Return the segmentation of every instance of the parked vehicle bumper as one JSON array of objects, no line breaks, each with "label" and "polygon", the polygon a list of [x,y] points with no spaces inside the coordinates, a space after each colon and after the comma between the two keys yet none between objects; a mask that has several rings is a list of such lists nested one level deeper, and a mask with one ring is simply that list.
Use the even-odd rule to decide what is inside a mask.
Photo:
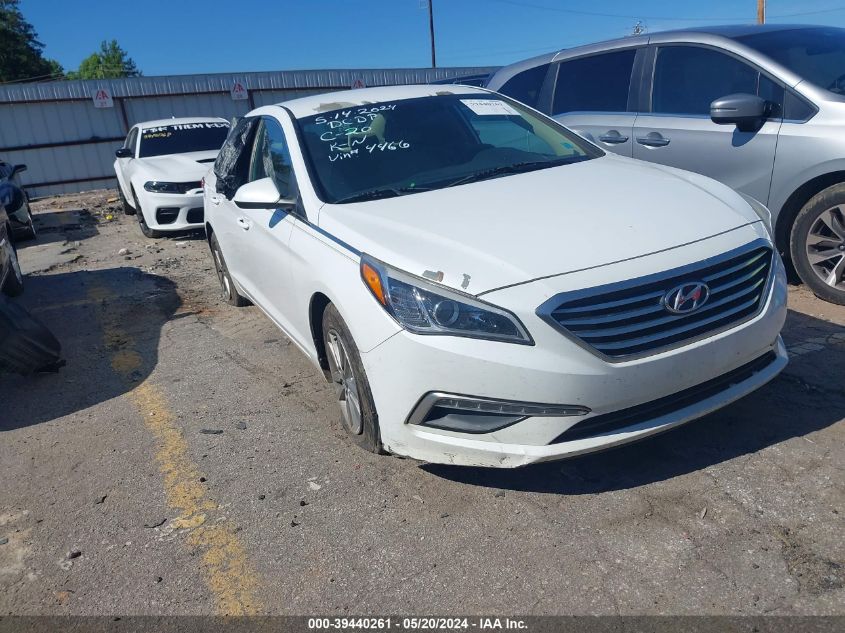
[{"label": "parked vehicle bumper", "polygon": [[201,190],[196,190],[200,193],[174,194],[154,193],[145,191],[139,195],[145,221],[149,228],[159,231],[182,231],[204,228],[204,221],[203,196]]},{"label": "parked vehicle bumper", "polygon": [[[431,462],[481,466],[512,467],[577,455],[629,442],[675,427],[716,410],[751,392],[775,377],[787,365],[786,351],[779,334],[786,317],[787,277],[777,256],[773,278],[762,310],[753,318],[727,330],[668,351],[627,362],[607,362],[539,321],[525,322],[530,332],[540,334],[537,345],[530,346],[437,336],[418,336],[403,330],[363,356],[378,412],[383,444],[391,452]],[[588,415],[560,417],[528,417],[500,430],[481,434],[462,433],[410,423],[416,404],[431,391],[502,400],[588,407]],[[566,429],[595,417],[649,403],[707,383],[765,356],[770,355],[764,366],[740,381],[678,409],[619,428],[569,441],[555,441]]]}]

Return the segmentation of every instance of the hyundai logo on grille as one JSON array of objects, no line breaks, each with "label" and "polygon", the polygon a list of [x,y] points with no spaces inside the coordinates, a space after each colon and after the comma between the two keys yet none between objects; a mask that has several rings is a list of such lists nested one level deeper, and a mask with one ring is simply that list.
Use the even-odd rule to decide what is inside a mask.
[{"label": "hyundai logo on grille", "polygon": [[671,313],[676,314],[688,314],[697,310],[707,302],[710,292],[708,286],[701,282],[689,282],[675,287],[669,291],[663,296],[662,303],[665,309]]}]

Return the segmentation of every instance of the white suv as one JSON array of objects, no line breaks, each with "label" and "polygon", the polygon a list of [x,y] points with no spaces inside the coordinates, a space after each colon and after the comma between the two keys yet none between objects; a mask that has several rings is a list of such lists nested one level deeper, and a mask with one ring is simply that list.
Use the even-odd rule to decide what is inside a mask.
[{"label": "white suv", "polygon": [[788,362],[779,333],[786,315],[786,275],[771,240],[767,209],[706,177],[608,154],[550,119],[496,93],[466,86],[408,86],[376,88],[308,97],[253,110],[234,127],[205,183],[206,231],[225,298],[235,306],[252,301],[289,336],[334,383],[345,428],[360,445],[433,462],[510,467],[592,451],[660,432],[713,411],[765,384]]}]

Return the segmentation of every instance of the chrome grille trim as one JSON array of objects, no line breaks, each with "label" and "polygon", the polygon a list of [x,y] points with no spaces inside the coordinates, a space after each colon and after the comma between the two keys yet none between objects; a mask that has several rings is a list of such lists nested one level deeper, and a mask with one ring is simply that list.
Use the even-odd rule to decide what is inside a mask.
[{"label": "chrome grille trim", "polygon": [[[621,362],[654,354],[681,346],[736,326],[758,315],[770,288],[775,254],[768,240],[758,239],[749,244],[716,257],[664,272],[618,283],[558,294],[541,305],[536,312],[539,317],[581,346],[609,362]],[[665,293],[680,283],[702,281],[710,287],[709,300],[698,310],[689,314],[671,314],[663,308],[661,301]]]}]

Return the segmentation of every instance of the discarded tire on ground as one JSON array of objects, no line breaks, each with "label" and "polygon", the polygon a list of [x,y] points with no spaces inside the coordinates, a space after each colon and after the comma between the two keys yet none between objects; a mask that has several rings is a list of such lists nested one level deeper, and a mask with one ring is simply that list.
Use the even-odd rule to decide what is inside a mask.
[{"label": "discarded tire on ground", "polygon": [[63,363],[60,356],[62,346],[49,329],[20,305],[4,298],[0,298],[0,373],[11,372],[27,375],[37,371],[56,371]]}]

